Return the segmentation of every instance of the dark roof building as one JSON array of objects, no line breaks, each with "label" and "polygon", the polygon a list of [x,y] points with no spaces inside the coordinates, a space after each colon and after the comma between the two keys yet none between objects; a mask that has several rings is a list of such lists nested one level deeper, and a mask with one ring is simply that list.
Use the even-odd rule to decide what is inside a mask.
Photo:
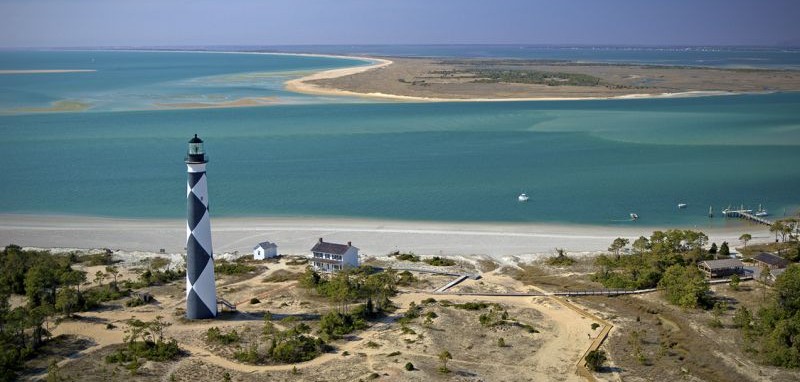
[{"label": "dark roof building", "polygon": [[752,259],[761,265],[765,265],[771,269],[785,268],[791,263],[784,258],[770,253],[762,252],[753,257]]},{"label": "dark roof building", "polygon": [[730,276],[734,274],[740,274],[744,273],[744,264],[738,259],[723,259],[719,260],[710,260],[704,261],[698,264],[698,268],[705,273],[707,277],[712,278]]},{"label": "dark roof building", "polygon": [[320,237],[319,240],[311,250],[312,252],[316,252],[333,254],[342,255],[346,253],[351,246],[352,248],[352,243],[349,241],[347,245],[325,242]]}]

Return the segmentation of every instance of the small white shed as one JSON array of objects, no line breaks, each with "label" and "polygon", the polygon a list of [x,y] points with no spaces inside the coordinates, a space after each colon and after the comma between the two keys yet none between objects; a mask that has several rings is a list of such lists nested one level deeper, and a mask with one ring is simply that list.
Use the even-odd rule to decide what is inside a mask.
[{"label": "small white shed", "polygon": [[253,253],[254,259],[258,260],[262,260],[270,258],[274,258],[278,256],[277,249],[277,244],[266,241],[260,243],[254,247]]}]

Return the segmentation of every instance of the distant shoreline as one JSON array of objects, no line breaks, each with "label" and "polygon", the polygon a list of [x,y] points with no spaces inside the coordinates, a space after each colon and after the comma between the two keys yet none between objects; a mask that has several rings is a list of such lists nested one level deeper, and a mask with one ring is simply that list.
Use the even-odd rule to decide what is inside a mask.
[{"label": "distant shoreline", "polygon": [[37,69],[35,70],[0,70],[0,75],[28,74],[39,74],[62,73],[74,73],[93,72],[97,71],[93,69]]},{"label": "distant shoreline", "polygon": [[[769,93],[800,90],[800,71],[761,69],[754,70],[626,64],[588,63],[542,60],[463,59],[433,59],[390,57],[386,58],[365,58],[375,61],[373,65],[322,71],[285,82],[285,90],[307,94],[333,96],[345,96],[381,100],[416,102],[499,102],[608,100],[677,98]],[[563,74],[593,78],[600,81],[600,85],[558,86],[530,83],[474,81],[472,74],[488,69],[496,72],[517,71],[523,74],[538,73]]]},{"label": "distant shoreline", "polygon": [[[602,253],[616,237],[649,237],[653,231],[666,228],[633,225],[622,227],[535,223],[434,222],[422,221],[404,221],[381,219],[298,217],[264,217],[230,218],[212,218],[212,229],[215,252],[250,252],[255,244],[266,240],[277,242],[281,253],[296,254],[306,253],[315,240],[319,237],[341,242],[351,241],[367,255],[383,255],[396,250],[428,255],[451,255],[502,258],[510,256],[534,258],[551,254],[557,246],[573,253]],[[82,216],[0,214],[0,245],[16,244],[24,246],[55,248],[108,248],[135,251],[157,252],[161,249],[174,253],[182,252],[185,245],[185,221],[178,219],[135,219]],[[763,227],[732,227],[701,230],[709,236],[711,242],[738,242],[739,235],[746,230],[757,240],[769,241],[772,235]]]}]

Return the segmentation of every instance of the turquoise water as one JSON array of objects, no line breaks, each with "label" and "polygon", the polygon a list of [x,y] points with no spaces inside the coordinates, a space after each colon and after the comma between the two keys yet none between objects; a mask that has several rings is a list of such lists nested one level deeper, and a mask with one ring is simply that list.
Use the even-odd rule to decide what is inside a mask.
[{"label": "turquoise water", "polygon": [[48,69],[71,70],[95,70],[87,72],[0,75],[0,113],[19,113],[33,107],[47,107],[53,102],[63,100],[78,101],[90,105],[90,111],[109,111],[155,109],[164,104],[197,103],[222,103],[250,97],[267,97],[281,103],[336,102],[335,98],[312,97],[283,90],[283,82],[317,70],[368,64],[364,61],[324,57],[303,57],[286,55],[230,54],[191,52],[84,51],[0,51],[0,70],[37,70]]},{"label": "turquoise water", "polygon": [[[795,212],[800,184],[800,93],[673,99],[549,102],[442,103],[329,103],[322,101],[251,108],[185,110],[105,111],[0,115],[0,172],[5,176],[0,185],[0,212],[178,218],[185,215],[185,167],[182,161],[188,138],[196,132],[205,140],[209,158],[209,190],[214,216],[334,216],[453,221],[554,222],[605,225],[625,224],[630,211],[640,214],[640,225],[723,225],[723,219],[710,220],[705,216],[710,205],[717,211],[729,205],[757,207],[760,202],[775,215]],[[516,198],[521,191],[532,196],[528,203],[517,203]],[[175,53],[151,53],[172,61]],[[679,201],[690,205],[685,211],[675,208]],[[82,91],[79,85],[64,92]],[[308,64],[337,66],[332,62]]]}]

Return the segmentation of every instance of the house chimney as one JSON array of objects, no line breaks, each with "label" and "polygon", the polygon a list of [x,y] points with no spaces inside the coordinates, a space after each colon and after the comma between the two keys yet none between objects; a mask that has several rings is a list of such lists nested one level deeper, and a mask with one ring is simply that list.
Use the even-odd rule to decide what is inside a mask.
[{"label": "house chimney", "polygon": [[347,242],[348,246],[352,246],[352,245],[351,241],[349,241]]},{"label": "house chimney", "polygon": [[323,242],[323,238],[321,236],[319,239],[320,244],[321,243]]}]

